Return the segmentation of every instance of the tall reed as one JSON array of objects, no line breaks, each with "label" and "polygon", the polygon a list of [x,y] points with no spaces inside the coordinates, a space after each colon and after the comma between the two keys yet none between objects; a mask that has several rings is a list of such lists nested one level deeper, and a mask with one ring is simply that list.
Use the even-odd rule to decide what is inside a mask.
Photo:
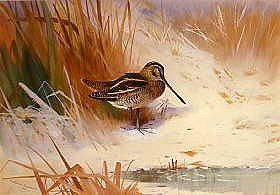
[{"label": "tall reed", "polygon": [[[120,5],[116,4],[112,1],[83,1],[79,0],[69,1],[64,1],[60,0],[47,2],[43,1],[19,2],[0,2],[0,84],[13,107],[20,105],[26,106],[31,103],[27,97],[19,90],[18,83],[23,82],[34,92],[51,106],[61,113],[65,112],[59,102],[54,98],[47,98],[53,91],[47,86],[50,85],[55,90],[64,91],[69,97],[72,91],[80,110],[105,118],[109,116],[124,116],[125,113],[112,108],[109,104],[97,102],[85,97],[91,92],[79,81],[84,77],[95,80],[107,80],[112,79],[131,69],[137,69],[131,66],[133,59],[133,44],[135,29],[135,23],[132,16],[132,9],[129,1],[125,1]],[[73,104],[68,104],[68,110],[74,110]],[[67,80],[66,71],[70,80]]]},{"label": "tall reed", "polygon": [[174,17],[173,24],[183,32],[183,34],[199,47],[208,50],[224,63],[234,66],[240,65],[246,68],[249,67],[257,69],[265,70],[270,73],[275,74],[279,68],[280,57],[279,53],[280,45],[280,11],[275,7],[278,3],[274,2],[244,1],[234,0],[236,1],[220,1],[213,3],[206,8],[201,8],[197,7],[192,10],[188,10],[179,15]]}]

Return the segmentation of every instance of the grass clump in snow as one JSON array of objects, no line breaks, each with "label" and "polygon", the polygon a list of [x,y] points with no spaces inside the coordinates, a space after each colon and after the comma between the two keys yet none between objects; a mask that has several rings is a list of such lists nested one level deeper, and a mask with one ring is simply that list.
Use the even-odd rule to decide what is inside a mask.
[{"label": "grass clump in snow", "polygon": [[10,163],[16,164],[16,165],[29,170],[33,172],[33,175],[8,177],[2,178],[7,180],[16,179],[35,179],[39,189],[42,195],[55,194],[64,194],[74,195],[78,194],[91,195],[112,195],[110,194],[119,195],[123,194],[130,195],[141,195],[137,187],[137,182],[133,182],[129,185],[125,187],[124,183],[125,181],[125,176],[128,171],[130,164],[124,174],[124,178],[121,180],[121,163],[117,161],[115,168],[112,180],[109,176],[108,169],[106,161],[104,161],[103,166],[103,174],[94,173],[90,166],[91,173],[87,173],[81,165],[77,164],[70,166],[66,159],[56,144],[51,137],[50,137],[67,171],[65,173],[61,174],[55,169],[47,159],[34,149],[30,148],[45,164],[51,172],[47,172],[39,169],[35,167],[34,161],[31,157],[29,153],[27,153],[30,163],[30,165],[22,163],[17,161],[11,160],[7,161],[1,169],[0,172]]},{"label": "grass clump in snow", "polygon": [[279,36],[280,32],[280,11],[276,8],[278,3],[274,2],[237,1],[224,1],[209,3],[212,5],[204,7],[192,5],[189,9],[174,17],[173,23],[184,35],[187,38],[197,45],[200,48],[208,50],[216,56],[216,58],[230,65],[236,65],[240,64],[245,66],[245,69],[249,69],[258,70],[262,68],[273,75],[277,74],[277,70],[279,69],[279,50],[280,40]]},{"label": "grass clump in snow", "polygon": [[[109,103],[94,100],[88,97],[90,90],[81,83],[81,78],[86,78],[94,80],[107,80],[114,79],[125,72],[133,71],[138,68],[132,65],[134,60],[133,51],[136,22],[133,15],[133,7],[129,0],[118,3],[114,1],[83,1],[79,0],[69,1],[60,0],[51,2],[42,1],[20,2],[0,2],[0,9],[0,55],[0,85],[12,109],[19,105],[24,107],[31,104],[30,98],[24,93],[18,85],[19,82],[23,83],[59,114],[65,114],[78,121],[84,120],[88,126],[95,125],[101,120],[110,127],[129,120],[129,115],[127,111],[115,108]],[[144,121],[151,119],[154,115],[150,109],[145,109],[143,113]],[[4,99],[0,96],[0,105],[6,105]],[[173,53],[178,53],[175,48]]]},{"label": "grass clump in snow", "polygon": [[0,77],[0,84],[12,107],[29,105],[31,103],[25,94],[19,91],[18,83],[23,82],[35,93],[39,88],[37,95],[41,98],[57,111],[62,114],[64,110],[55,98],[45,98],[53,92],[47,87],[41,85],[46,82],[56,90],[64,91],[70,97],[69,83],[64,70],[64,67],[69,75],[69,79],[73,89],[75,97],[80,99],[79,103],[83,109],[101,117],[107,112],[112,113],[112,108],[87,98],[80,98],[85,94],[89,93],[88,89],[81,84],[80,79],[84,77],[99,80],[109,80],[128,70],[132,61],[132,55],[135,26],[133,22],[131,7],[129,1],[124,2],[121,6],[114,3],[104,2],[99,0],[83,2],[79,0],[69,1],[63,1],[59,1],[47,2],[43,1],[39,2],[35,1],[29,2],[1,2],[0,5]]}]

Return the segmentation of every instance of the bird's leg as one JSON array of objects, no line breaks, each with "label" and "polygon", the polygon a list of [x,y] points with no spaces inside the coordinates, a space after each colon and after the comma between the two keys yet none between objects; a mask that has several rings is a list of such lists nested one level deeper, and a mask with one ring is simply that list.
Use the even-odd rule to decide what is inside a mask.
[{"label": "bird's leg", "polygon": [[136,123],[136,128],[140,133],[144,135],[143,131],[147,132],[148,133],[153,133],[153,132],[146,130],[151,128],[142,128],[140,122],[140,108],[136,108],[136,114],[137,118]]},{"label": "bird's leg", "polygon": [[132,107],[128,107],[129,115],[129,120],[132,120]]},{"label": "bird's leg", "polygon": [[[148,133],[153,133],[155,132],[149,131],[147,130],[152,128],[145,128],[141,127],[140,120],[140,108],[136,108],[136,128],[123,128],[126,129],[128,131],[132,130],[136,130],[136,129],[143,135],[144,135],[143,131],[147,132]],[[132,115],[132,111],[133,111],[131,107],[131,113]]]},{"label": "bird's leg", "polygon": [[140,124],[140,108],[136,108],[136,118],[137,116],[136,123],[136,127],[138,131],[144,135],[145,134],[141,131]]}]

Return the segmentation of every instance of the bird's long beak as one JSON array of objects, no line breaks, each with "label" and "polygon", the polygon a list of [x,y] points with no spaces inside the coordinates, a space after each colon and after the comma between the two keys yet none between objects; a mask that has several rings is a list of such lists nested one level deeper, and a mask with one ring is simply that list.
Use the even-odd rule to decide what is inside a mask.
[{"label": "bird's long beak", "polygon": [[187,104],[186,103],[180,95],[171,87],[165,78],[163,79],[166,84],[171,91],[176,95],[179,100],[180,98],[180,100],[183,104]]}]

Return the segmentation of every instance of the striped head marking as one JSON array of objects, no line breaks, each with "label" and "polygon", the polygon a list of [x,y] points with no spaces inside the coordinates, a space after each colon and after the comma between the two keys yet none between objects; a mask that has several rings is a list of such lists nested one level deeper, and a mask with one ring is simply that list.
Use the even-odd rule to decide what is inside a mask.
[{"label": "striped head marking", "polygon": [[147,63],[141,71],[140,73],[146,77],[148,79],[150,79],[154,80],[159,79],[164,80],[164,67],[159,63],[154,61],[150,61],[152,62]]}]

